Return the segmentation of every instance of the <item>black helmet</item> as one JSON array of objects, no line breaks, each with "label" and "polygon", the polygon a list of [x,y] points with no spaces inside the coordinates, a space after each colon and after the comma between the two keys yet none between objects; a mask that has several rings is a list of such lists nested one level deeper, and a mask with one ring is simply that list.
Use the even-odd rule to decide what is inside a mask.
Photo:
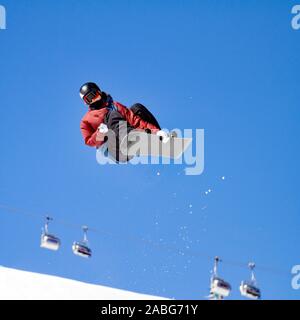
[{"label": "black helmet", "polygon": [[80,91],[80,96],[87,104],[91,104],[93,100],[97,95],[97,94],[101,93],[101,91],[97,84],[90,82],[88,82],[81,86]]}]

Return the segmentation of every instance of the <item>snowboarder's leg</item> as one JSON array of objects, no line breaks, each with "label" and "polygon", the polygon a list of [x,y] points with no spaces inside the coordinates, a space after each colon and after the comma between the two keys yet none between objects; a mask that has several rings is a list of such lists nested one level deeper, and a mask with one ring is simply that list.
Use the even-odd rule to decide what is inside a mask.
[{"label": "snowboarder's leg", "polygon": [[158,122],[151,112],[143,105],[139,103],[137,103],[130,107],[130,109],[134,112],[133,113],[137,115],[145,121],[152,124],[159,129],[161,129],[161,128]]},{"label": "snowboarder's leg", "polygon": [[128,134],[133,129],[118,111],[113,110],[108,112],[105,118],[104,122],[110,130],[107,135],[108,139],[108,150],[111,156],[118,162],[126,162],[130,160],[128,156],[123,154],[120,150],[120,144],[123,140]]}]

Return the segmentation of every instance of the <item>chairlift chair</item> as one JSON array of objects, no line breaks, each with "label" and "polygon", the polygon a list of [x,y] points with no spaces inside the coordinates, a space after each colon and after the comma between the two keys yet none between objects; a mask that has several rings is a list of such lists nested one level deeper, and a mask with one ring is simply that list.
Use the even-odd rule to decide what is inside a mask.
[{"label": "chairlift chair", "polygon": [[79,242],[75,241],[72,246],[73,253],[81,257],[87,258],[91,258],[92,256],[92,250],[89,248],[88,243],[87,235],[88,227],[84,226],[83,228],[84,236],[83,240]]},{"label": "chairlift chair", "polygon": [[57,251],[60,247],[61,243],[60,239],[52,234],[49,233],[48,228],[49,224],[52,219],[50,217],[46,217],[46,222],[43,231],[41,235],[41,240],[40,247],[43,248],[50,250]]},{"label": "chairlift chair", "polygon": [[254,273],[255,264],[253,263],[249,263],[249,265],[248,265],[251,271],[251,280],[249,281],[243,281],[241,282],[240,289],[241,295],[245,297],[250,299],[257,300],[261,298],[261,292],[259,288],[257,286],[257,282]]},{"label": "chairlift chair", "polygon": [[218,269],[218,263],[222,260],[218,257],[216,257],[215,260],[212,278],[211,277],[210,290],[210,298],[219,300],[229,296],[231,291],[231,285],[227,282],[218,276],[217,267]]}]

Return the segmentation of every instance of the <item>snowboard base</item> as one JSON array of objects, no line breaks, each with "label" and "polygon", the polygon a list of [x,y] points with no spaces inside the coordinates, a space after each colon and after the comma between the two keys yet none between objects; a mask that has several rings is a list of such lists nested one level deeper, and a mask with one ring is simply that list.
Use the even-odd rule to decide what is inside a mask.
[{"label": "snowboard base", "polygon": [[161,157],[173,159],[177,159],[182,156],[182,155],[192,143],[192,138],[186,138],[170,137],[166,143],[162,142],[160,137],[154,134],[149,134],[143,131],[133,130],[123,140],[120,146],[120,151],[130,157],[139,156],[144,156]]}]

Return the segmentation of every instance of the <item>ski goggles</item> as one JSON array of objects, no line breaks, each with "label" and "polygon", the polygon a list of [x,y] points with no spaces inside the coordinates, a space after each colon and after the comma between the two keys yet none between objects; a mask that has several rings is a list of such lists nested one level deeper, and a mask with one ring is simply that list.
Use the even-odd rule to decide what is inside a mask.
[{"label": "ski goggles", "polygon": [[89,105],[99,100],[100,97],[101,99],[101,93],[98,91],[92,91],[90,92],[83,97],[83,100]]}]

